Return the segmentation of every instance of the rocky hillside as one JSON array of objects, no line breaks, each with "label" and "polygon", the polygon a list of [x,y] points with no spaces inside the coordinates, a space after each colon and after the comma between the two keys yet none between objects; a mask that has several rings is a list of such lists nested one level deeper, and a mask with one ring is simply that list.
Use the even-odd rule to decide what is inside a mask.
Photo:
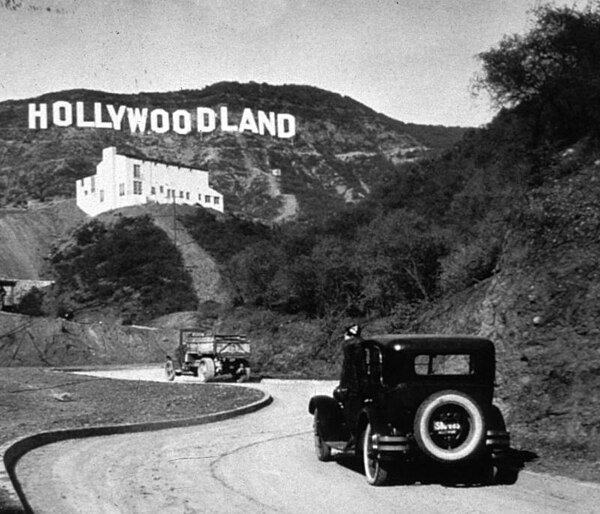
[{"label": "rocky hillside", "polygon": [[[349,98],[308,86],[270,86],[266,84],[219,83],[201,90],[123,95],[84,90],[75,90],[52,93],[34,99],[0,102],[0,205],[14,205],[31,199],[42,200],[74,196],[74,180],[94,173],[104,147],[115,146],[121,151],[141,156],[210,170],[212,184],[225,194],[229,211],[242,211],[264,219],[323,210],[324,199],[346,201],[364,197],[379,172],[401,162],[449,147],[463,135],[464,129],[405,124],[382,115]],[[295,118],[296,128],[294,137],[288,138],[257,134],[252,131],[230,132],[217,129],[180,135],[171,130],[164,133],[148,130],[131,132],[127,115],[123,114],[121,129],[76,126],[76,102],[83,103],[82,125],[95,118],[95,102],[104,106],[102,123],[106,125],[108,117],[106,106],[127,106],[133,109],[172,113],[179,110],[195,113],[198,106],[220,113],[221,106],[228,108],[228,124],[239,124],[243,110],[249,107],[257,118],[258,111],[290,114]],[[53,102],[70,102],[73,119],[69,126],[54,126]],[[29,129],[28,103],[46,105],[48,129],[42,129],[39,116],[32,122],[36,129]],[[281,176],[274,181],[272,169],[281,169]]]},{"label": "rocky hillside", "polygon": [[600,428],[600,346],[600,213],[596,204],[600,194],[600,160],[571,151],[558,158],[555,165],[544,172],[557,177],[528,192],[527,206],[507,234],[493,275],[460,293],[443,298],[421,318],[416,328],[421,331],[430,332],[478,334],[489,337],[495,342],[498,353],[498,373],[499,393],[519,442],[546,457],[553,453],[563,458],[590,459],[599,454],[597,435]]},{"label": "rocky hillside", "polygon": [[61,239],[66,238],[71,230],[84,220],[86,216],[81,210],[77,208],[74,201],[63,201],[53,205],[27,210],[20,209],[11,211],[0,210],[0,277],[37,280],[36,279],[49,279],[49,269],[46,261],[53,246],[60,244]]},{"label": "rocky hillside", "polygon": [[0,313],[0,325],[2,332],[0,339],[0,366],[74,366],[100,364],[162,362],[166,354],[171,353],[176,345],[178,334],[176,330],[138,328],[105,323],[80,323],[70,322],[63,319],[34,318],[15,314]]}]

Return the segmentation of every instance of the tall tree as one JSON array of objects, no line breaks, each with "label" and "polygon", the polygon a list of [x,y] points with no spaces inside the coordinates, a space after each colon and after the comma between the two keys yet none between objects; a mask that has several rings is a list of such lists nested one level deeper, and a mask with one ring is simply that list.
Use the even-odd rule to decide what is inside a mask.
[{"label": "tall tree", "polygon": [[526,35],[506,35],[496,47],[479,55],[483,65],[483,71],[477,82],[477,87],[488,91],[496,105],[502,107],[518,107],[530,113],[534,122],[535,137],[566,138],[574,139],[593,131],[598,132],[600,125],[600,6],[589,3],[582,11],[572,7],[556,7],[546,4],[535,11],[534,25]]}]

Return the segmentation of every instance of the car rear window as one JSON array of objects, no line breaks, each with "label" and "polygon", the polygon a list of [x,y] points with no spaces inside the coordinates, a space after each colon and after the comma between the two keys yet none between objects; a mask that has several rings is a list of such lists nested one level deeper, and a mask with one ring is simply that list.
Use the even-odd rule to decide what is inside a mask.
[{"label": "car rear window", "polygon": [[471,360],[471,355],[467,354],[421,354],[415,356],[414,363],[414,370],[416,375],[424,376],[437,375],[468,375],[473,373],[473,368]]}]

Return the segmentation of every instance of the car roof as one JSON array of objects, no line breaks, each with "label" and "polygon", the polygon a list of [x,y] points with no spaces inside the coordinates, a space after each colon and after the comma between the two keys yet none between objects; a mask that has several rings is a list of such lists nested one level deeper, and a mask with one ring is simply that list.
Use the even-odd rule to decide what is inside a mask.
[{"label": "car roof", "polygon": [[480,351],[494,351],[494,346],[491,340],[479,336],[461,335],[423,334],[382,334],[365,337],[364,341],[375,341],[385,348],[392,348],[397,351],[402,350],[410,350],[431,352],[448,353]]}]

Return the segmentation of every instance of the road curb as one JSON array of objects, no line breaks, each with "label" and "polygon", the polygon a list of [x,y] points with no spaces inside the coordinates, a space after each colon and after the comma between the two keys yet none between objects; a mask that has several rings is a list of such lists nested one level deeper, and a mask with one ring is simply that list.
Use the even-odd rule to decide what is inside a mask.
[{"label": "road curb", "polygon": [[194,418],[165,421],[113,425],[59,430],[42,432],[12,441],[0,446],[4,466],[0,470],[0,513],[7,514],[33,513],[31,508],[25,496],[15,471],[19,459],[29,451],[44,445],[65,440],[99,436],[151,431],[200,425],[224,420],[257,411],[271,403],[273,399],[268,393],[264,393],[263,398],[257,401],[239,408],[209,414]]}]

